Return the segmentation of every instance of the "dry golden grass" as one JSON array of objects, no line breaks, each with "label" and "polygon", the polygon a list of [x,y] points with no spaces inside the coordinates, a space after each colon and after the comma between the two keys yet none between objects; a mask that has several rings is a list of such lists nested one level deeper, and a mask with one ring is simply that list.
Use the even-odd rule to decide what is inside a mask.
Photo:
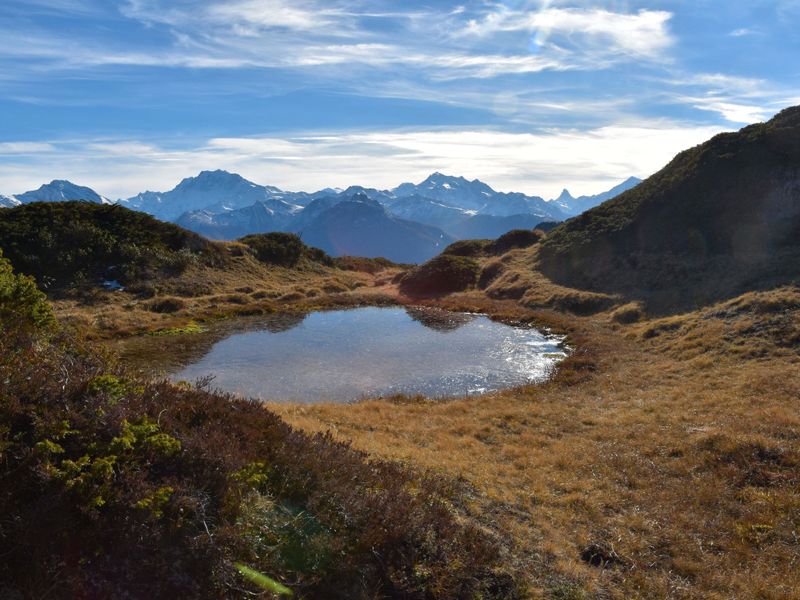
[{"label": "dry golden grass", "polygon": [[[536,247],[486,260],[502,264],[486,287],[423,302],[453,310],[481,311],[500,318],[537,323],[566,333],[574,352],[549,383],[439,403],[419,398],[395,398],[348,405],[269,405],[293,425],[311,432],[326,431],[375,456],[404,461],[465,482],[467,513],[507,545],[510,564],[528,584],[534,598],[686,598],[790,600],[800,595],[800,290],[790,287],[749,294],[689,313],[651,319],[639,305],[625,304],[619,298],[556,286],[536,270]],[[100,336],[184,324],[191,318],[260,310],[301,309],[380,302],[424,303],[400,296],[391,281],[396,272],[360,273],[320,268],[301,272],[243,266],[226,273],[186,273],[181,282],[206,284],[210,292],[197,297],[177,295],[179,281],[155,297],[178,298],[185,303],[173,314],[153,313],[146,308],[148,300],[133,300],[120,293],[94,305],[55,304],[62,318],[85,321]],[[594,545],[613,561],[604,568],[587,563],[581,553]]]},{"label": "dry golden grass", "polygon": [[[691,313],[621,325],[610,303],[606,312],[582,317],[527,307],[564,306],[554,299],[576,298],[578,310],[597,305],[597,295],[556,287],[532,269],[535,252],[515,251],[504,257],[508,268],[486,291],[453,295],[435,303],[450,309],[478,310],[509,318],[534,321],[568,332],[577,350],[550,383],[445,403],[372,401],[351,405],[269,405],[292,424],[310,431],[328,431],[372,454],[421,465],[449,477],[463,478],[475,489],[469,505],[475,518],[507,541],[514,565],[529,582],[533,598],[744,598],[789,599],[800,597],[800,292],[795,287],[751,294]],[[580,556],[592,543],[615,553],[616,562],[605,568],[589,565]],[[517,297],[520,302],[490,298]]]},{"label": "dry golden grass", "polygon": [[386,302],[382,297],[384,280],[390,279],[400,270],[394,266],[372,273],[328,267],[308,261],[295,268],[268,266],[256,260],[248,252],[232,257],[232,266],[226,269],[192,266],[179,276],[163,279],[122,291],[93,290],[66,298],[53,298],[52,303],[59,319],[81,331],[90,339],[101,339],[183,328],[193,322],[285,311],[306,311],[333,307]]}]

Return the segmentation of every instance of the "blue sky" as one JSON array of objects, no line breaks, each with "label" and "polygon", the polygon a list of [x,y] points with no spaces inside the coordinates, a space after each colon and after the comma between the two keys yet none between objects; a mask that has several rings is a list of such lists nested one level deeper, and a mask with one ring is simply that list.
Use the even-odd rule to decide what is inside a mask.
[{"label": "blue sky", "polygon": [[717,0],[611,1],[521,0],[465,2],[382,0],[3,0],[0,4],[0,193],[19,193],[54,178],[67,178],[115,199],[148,189],[164,190],[202,169],[226,168],[258,182],[294,190],[358,184],[383,187],[421,179],[433,170],[482,179],[495,187],[553,197],[566,185],[575,193],[598,192],[631,175],[646,176],[664,165],[676,152],[723,131],[768,118],[783,107],[800,103],[800,0]]}]

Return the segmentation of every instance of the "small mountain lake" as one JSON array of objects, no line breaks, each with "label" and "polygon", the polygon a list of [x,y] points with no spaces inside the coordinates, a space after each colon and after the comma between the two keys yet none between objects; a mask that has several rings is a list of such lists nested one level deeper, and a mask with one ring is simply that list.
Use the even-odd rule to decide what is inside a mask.
[{"label": "small mountain lake", "polygon": [[306,315],[274,315],[217,323],[201,334],[139,337],[121,342],[117,348],[125,362],[152,375],[166,375],[174,381],[193,381],[213,375],[212,388],[267,401],[309,402],[348,402],[370,397],[420,393],[429,397],[472,395],[546,380],[556,364],[565,356],[561,338],[527,327],[518,327],[492,321],[487,316],[422,308],[379,308],[373,307],[310,313]]}]

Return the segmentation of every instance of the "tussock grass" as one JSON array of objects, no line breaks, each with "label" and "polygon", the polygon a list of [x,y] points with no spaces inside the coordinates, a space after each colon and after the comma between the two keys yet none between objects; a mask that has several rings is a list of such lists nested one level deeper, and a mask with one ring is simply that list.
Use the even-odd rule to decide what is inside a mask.
[{"label": "tussock grass", "polygon": [[[798,458],[800,454],[800,355],[796,336],[800,321],[800,295],[794,286],[749,293],[721,303],[660,318],[649,317],[638,304],[625,305],[616,297],[559,286],[537,271],[537,247],[482,259],[482,266],[499,261],[504,271],[485,289],[452,294],[424,303],[448,309],[474,311],[548,327],[567,334],[572,353],[549,383],[440,403],[412,398],[391,398],[350,405],[270,406],[292,424],[309,432],[329,432],[376,456],[393,458],[466,480],[475,491],[470,501],[473,518],[502,536],[512,553],[511,564],[527,573],[533,598],[745,598],[794,599],[800,584],[798,568],[800,509]],[[588,316],[564,310],[564,297],[596,303]],[[614,560],[591,560],[599,553]]]}]

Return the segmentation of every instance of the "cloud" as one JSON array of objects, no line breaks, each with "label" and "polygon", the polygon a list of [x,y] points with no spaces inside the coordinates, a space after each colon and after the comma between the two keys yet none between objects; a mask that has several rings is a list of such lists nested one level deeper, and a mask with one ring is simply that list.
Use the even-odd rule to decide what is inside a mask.
[{"label": "cloud", "polygon": [[665,122],[600,128],[584,131],[558,129],[539,133],[515,133],[484,129],[347,132],[322,135],[213,138],[185,149],[132,140],[85,142],[50,142],[53,150],[34,156],[7,157],[0,165],[0,191],[11,194],[38,187],[44,179],[69,179],[111,197],[126,197],[147,189],[169,190],[185,177],[204,169],[225,168],[259,183],[275,185],[290,190],[310,190],[359,184],[389,189],[406,180],[421,180],[434,170],[481,179],[503,191],[520,191],[554,198],[565,185],[574,193],[597,193],[632,175],[645,176],[665,165],[678,151],[704,141],[721,130],[717,127],[697,127]]},{"label": "cloud", "polygon": [[[217,69],[273,68],[289,70],[310,69],[320,72],[334,64],[356,78],[359,67],[377,68],[393,74],[381,79],[395,78],[398,72],[413,70],[415,77],[432,83],[466,78],[487,79],[499,76],[582,69],[603,70],[627,56],[652,58],[672,42],[665,27],[671,13],[644,10],[629,15],[596,9],[549,9],[528,13],[500,9],[479,21],[469,21],[471,13],[463,7],[443,9],[415,9],[375,10],[374,3],[354,1],[284,0],[238,0],[197,2],[190,0],[127,0],[120,9],[123,15],[158,30],[157,43],[131,44],[126,39],[93,35],[76,38],[65,32],[34,29],[4,31],[0,56],[28,59],[36,64],[17,63],[16,69],[23,73],[26,67],[37,73],[99,67],[123,68],[130,66]],[[535,30],[540,44],[547,44],[546,52],[531,52],[527,40],[496,44],[469,43],[462,37],[443,34],[445,28],[485,35],[502,31]],[[72,0],[40,0],[47,2],[68,2]]]},{"label": "cloud", "polygon": [[210,6],[206,13],[212,20],[239,27],[238,31],[247,33],[245,26],[267,29],[276,28],[283,28],[303,32],[323,32],[336,35],[344,33],[341,26],[348,15],[339,9],[326,8],[323,4],[300,0],[239,0]]},{"label": "cloud", "polygon": [[672,16],[671,12],[643,9],[636,13],[621,13],[595,8],[547,8],[536,11],[515,11],[501,5],[481,19],[470,21],[462,33],[483,37],[502,32],[525,31],[534,34],[535,43],[540,46],[553,45],[593,51],[604,48],[609,52],[621,53],[651,59],[662,58],[663,52],[673,44],[673,39],[668,30],[667,25]]},{"label": "cloud", "polygon": [[55,148],[52,144],[37,142],[5,142],[0,144],[0,154],[5,155],[31,154],[49,152],[55,150]]},{"label": "cloud", "polygon": [[715,112],[719,114],[726,120],[733,123],[748,124],[765,121],[769,116],[771,111],[761,106],[748,105],[728,102],[715,98],[706,98],[702,99],[698,99],[694,107],[701,110]]}]

